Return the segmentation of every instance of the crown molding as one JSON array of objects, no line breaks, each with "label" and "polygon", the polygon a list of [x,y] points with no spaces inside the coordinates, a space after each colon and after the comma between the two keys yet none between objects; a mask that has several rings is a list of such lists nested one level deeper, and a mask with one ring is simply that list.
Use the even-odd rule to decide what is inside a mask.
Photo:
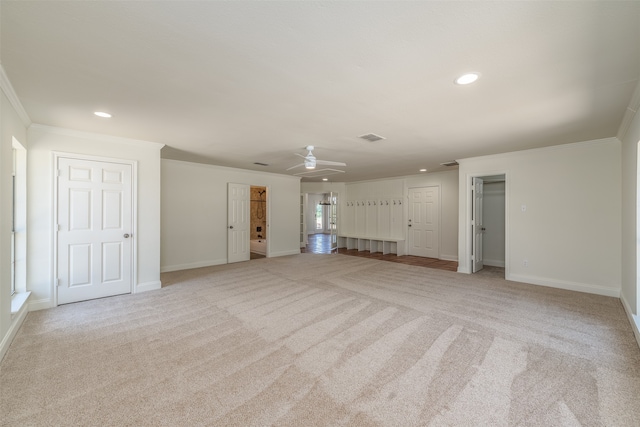
[{"label": "crown molding", "polygon": [[23,122],[24,126],[28,128],[32,123],[32,122],[25,110],[13,88],[6,74],[4,69],[0,63],[0,87],[6,96],[21,120]]},{"label": "crown molding", "polygon": [[632,121],[634,117],[637,113],[640,106],[640,79],[638,79],[637,85],[626,110],[616,136],[621,142],[624,139],[627,133]]},{"label": "crown molding", "polygon": [[166,144],[143,140],[120,137],[98,133],[77,130],[66,128],[38,124],[34,123],[29,128],[29,132],[43,132],[96,141],[111,143],[117,143],[141,147],[158,149],[159,150],[163,148]]}]

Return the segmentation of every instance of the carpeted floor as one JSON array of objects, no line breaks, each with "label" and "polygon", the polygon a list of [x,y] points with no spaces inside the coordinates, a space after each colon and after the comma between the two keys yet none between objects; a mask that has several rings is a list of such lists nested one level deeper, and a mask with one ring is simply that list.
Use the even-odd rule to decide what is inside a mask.
[{"label": "carpeted floor", "polygon": [[468,275],[340,255],[303,254],[165,274],[162,290],[91,301],[30,313],[0,366],[0,419],[2,425],[189,426],[334,426],[640,426],[640,353],[619,299],[508,282],[491,274]]}]

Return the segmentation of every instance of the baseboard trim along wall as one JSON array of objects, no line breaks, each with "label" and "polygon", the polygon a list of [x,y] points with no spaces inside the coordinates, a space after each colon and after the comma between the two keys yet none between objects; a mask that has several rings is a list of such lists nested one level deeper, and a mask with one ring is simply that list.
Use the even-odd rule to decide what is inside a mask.
[{"label": "baseboard trim along wall", "polygon": [[30,301],[28,303],[28,311],[36,311],[44,309],[46,309],[54,307],[54,304],[52,299],[42,299],[38,300]]},{"label": "baseboard trim along wall", "polygon": [[573,282],[528,276],[516,275],[512,274],[505,278],[507,280],[530,284],[581,292],[606,296],[620,298],[620,288],[611,288],[600,286]]},{"label": "baseboard trim along wall", "polygon": [[633,314],[625,298],[621,295],[620,299],[626,314],[632,327],[633,333],[637,343],[640,348],[640,317]]},{"label": "baseboard trim along wall", "polygon": [[490,260],[484,259],[483,262],[484,265],[498,267],[504,268],[505,266],[505,261],[503,260]]},{"label": "baseboard trim along wall", "polygon": [[269,255],[270,258],[273,257],[287,256],[292,255],[296,255],[301,253],[299,249],[298,250],[294,250],[277,252],[270,252]]},{"label": "baseboard trim along wall", "polygon": [[440,260],[451,261],[458,261],[458,256],[456,255],[447,255],[441,254],[439,257]]},{"label": "baseboard trim along wall", "polygon": [[227,259],[221,259],[206,261],[198,261],[198,262],[182,264],[165,266],[161,267],[161,273],[162,273],[199,268],[225,264],[227,263]]},{"label": "baseboard trim along wall", "polygon": [[135,286],[134,293],[138,293],[143,292],[160,289],[161,287],[161,281],[152,281],[150,282],[140,283]]},{"label": "baseboard trim along wall", "polygon": [[24,321],[29,310],[27,304],[23,304],[19,311],[13,315],[13,319],[12,324],[0,343],[0,362],[1,362],[18,330],[21,326]]}]

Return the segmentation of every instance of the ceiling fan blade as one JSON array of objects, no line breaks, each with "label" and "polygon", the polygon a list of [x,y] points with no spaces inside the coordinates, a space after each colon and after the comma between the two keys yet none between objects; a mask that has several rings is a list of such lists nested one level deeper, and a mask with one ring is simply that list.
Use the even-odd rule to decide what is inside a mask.
[{"label": "ceiling fan blade", "polygon": [[287,169],[285,170],[288,171],[292,169],[300,167],[306,165],[303,163],[299,164],[298,164]]},{"label": "ceiling fan blade", "polygon": [[292,153],[306,159],[307,156],[299,154],[300,153]]},{"label": "ceiling fan blade", "polygon": [[347,164],[342,162],[329,161],[323,160],[316,160],[316,162],[317,164],[335,166],[347,166]]}]

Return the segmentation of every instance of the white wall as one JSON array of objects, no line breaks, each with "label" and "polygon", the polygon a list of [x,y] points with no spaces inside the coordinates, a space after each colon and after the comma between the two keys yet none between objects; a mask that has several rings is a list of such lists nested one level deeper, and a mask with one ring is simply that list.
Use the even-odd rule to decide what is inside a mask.
[{"label": "white wall", "polygon": [[484,194],[483,199],[483,225],[486,230],[483,237],[483,261],[485,265],[504,267],[505,259],[505,182],[485,182],[483,190]]},{"label": "white wall", "polygon": [[162,145],[156,143],[118,138],[96,134],[44,126],[32,125],[28,131],[29,148],[28,153],[28,222],[29,226],[28,245],[28,286],[32,293],[29,306],[30,310],[50,307],[55,305],[53,277],[53,249],[52,245],[53,231],[53,187],[54,183],[53,152],[60,152],[138,161],[137,190],[137,230],[135,242],[137,246],[137,275],[134,279],[134,292],[160,288],[160,150]]},{"label": "white wall", "polygon": [[[459,272],[470,273],[469,255],[471,245],[470,218],[471,177],[506,173],[507,238],[506,257],[506,278],[511,280],[619,297],[621,284],[621,182],[620,168],[621,144],[616,138],[460,160],[459,223]],[[527,268],[522,264],[525,259],[529,262]]]},{"label": "white wall", "polygon": [[[640,143],[640,115],[634,110],[628,110],[630,122],[629,126],[621,136],[622,140],[622,243],[622,281],[621,298],[634,326],[634,331],[638,340],[640,341],[640,317],[638,317],[640,305],[638,301],[640,294],[637,287],[640,282],[639,272],[637,268],[640,255],[638,248],[639,241],[638,236],[638,226],[640,210],[638,208],[639,201],[638,192],[640,188],[638,184],[639,176],[638,164],[639,160],[638,144]],[[640,83],[636,90],[635,105],[636,110],[640,94]]]},{"label": "white wall", "polygon": [[[12,316],[11,311],[11,226],[13,205],[12,188],[12,141],[14,137],[27,148],[26,125],[11,103],[5,91],[12,93],[8,80],[3,80],[0,92],[0,234],[0,360],[1,360],[9,346],[12,339],[27,313],[26,308]],[[0,70],[0,78],[5,78],[4,73]]]},{"label": "white wall", "polygon": [[227,263],[227,186],[228,182],[268,187],[268,204],[267,208],[269,257],[296,254],[300,252],[299,229],[300,182],[298,177],[266,173],[172,160],[162,159],[162,200],[161,204],[162,220],[161,255],[161,268],[163,272],[221,264]]}]

